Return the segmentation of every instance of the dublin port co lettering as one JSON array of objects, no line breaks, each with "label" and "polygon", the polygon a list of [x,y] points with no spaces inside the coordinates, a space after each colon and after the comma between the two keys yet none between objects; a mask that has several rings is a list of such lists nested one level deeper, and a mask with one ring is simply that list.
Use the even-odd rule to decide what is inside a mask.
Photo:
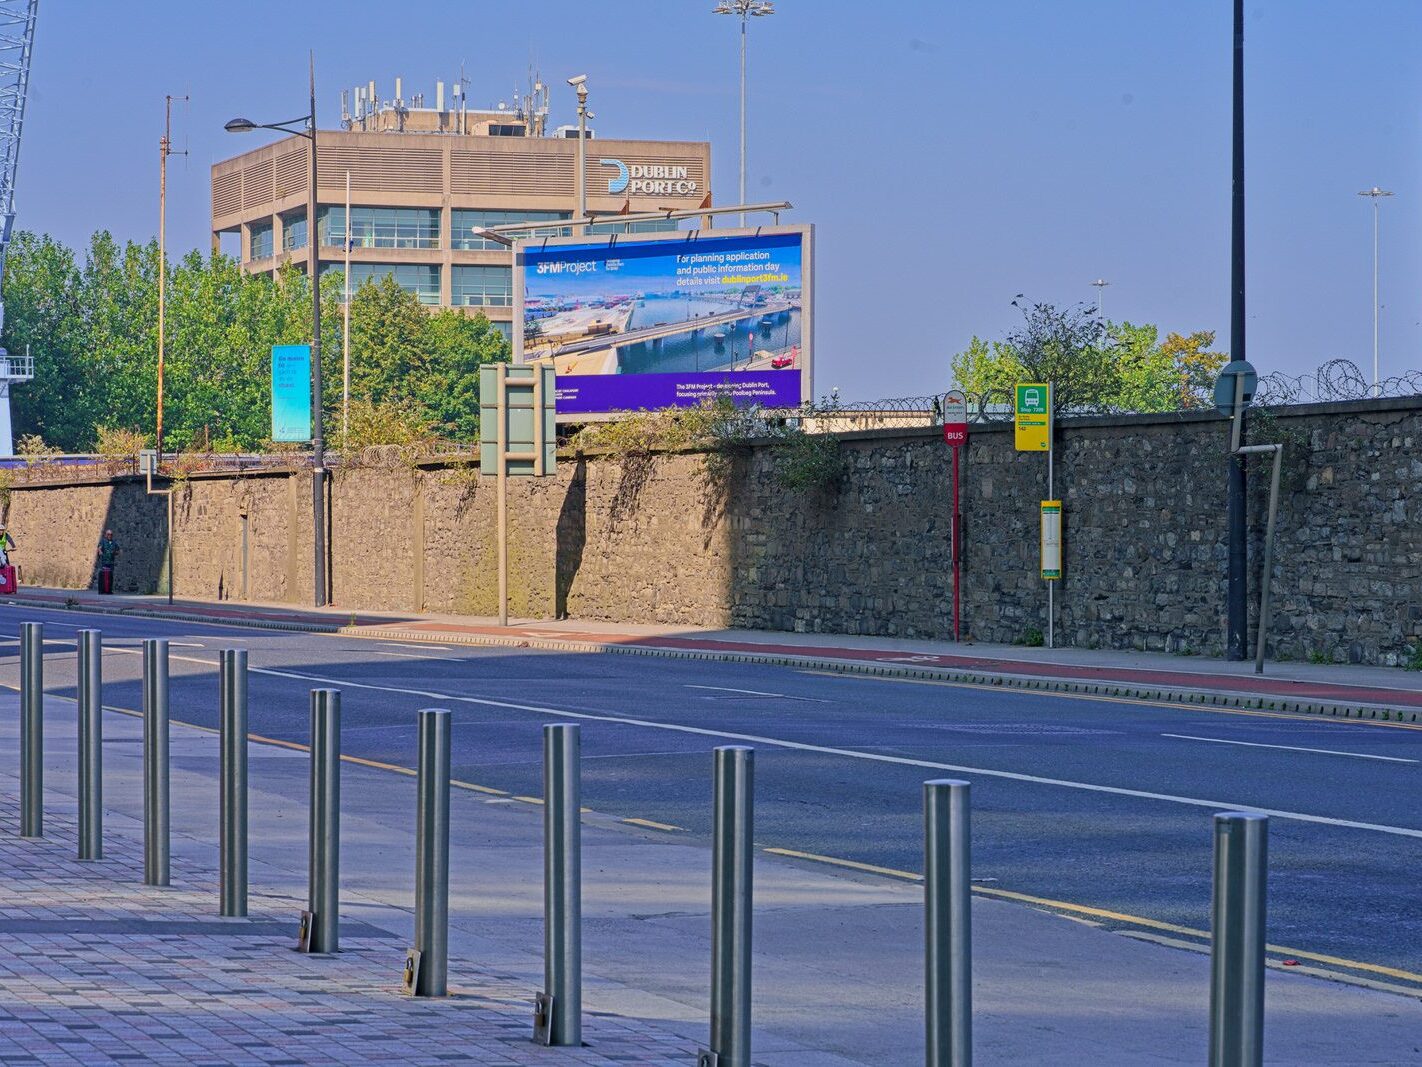
[{"label": "dublin port co lettering", "polygon": [[628,189],[629,193],[640,193],[648,195],[687,195],[696,192],[698,183],[688,178],[689,168],[685,166],[640,164],[628,166],[629,178]]}]

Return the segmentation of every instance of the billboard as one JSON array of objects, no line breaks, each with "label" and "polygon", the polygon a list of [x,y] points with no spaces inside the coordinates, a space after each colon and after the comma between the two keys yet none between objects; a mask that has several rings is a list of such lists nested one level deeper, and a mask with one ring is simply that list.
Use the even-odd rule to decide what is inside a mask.
[{"label": "billboard", "polygon": [[278,345],[271,348],[271,404],[272,440],[278,442],[308,442],[312,440],[311,419],[311,348],[307,345]]},{"label": "billboard", "polygon": [[723,394],[740,404],[792,408],[812,398],[812,226],[778,226],[753,229],[527,239],[517,242],[514,275],[514,362],[552,364],[557,376],[557,412],[560,420],[623,411],[694,405]]}]

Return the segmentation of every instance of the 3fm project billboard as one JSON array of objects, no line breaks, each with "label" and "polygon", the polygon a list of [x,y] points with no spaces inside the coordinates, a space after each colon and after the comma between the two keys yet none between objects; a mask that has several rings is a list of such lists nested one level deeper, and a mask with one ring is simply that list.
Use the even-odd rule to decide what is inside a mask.
[{"label": "3fm project billboard", "polygon": [[557,411],[560,419],[671,406],[692,406],[719,395],[728,395],[738,404],[790,408],[812,398],[812,226],[786,226],[739,230],[525,239],[516,245],[514,279],[514,362],[553,364],[557,377]]}]

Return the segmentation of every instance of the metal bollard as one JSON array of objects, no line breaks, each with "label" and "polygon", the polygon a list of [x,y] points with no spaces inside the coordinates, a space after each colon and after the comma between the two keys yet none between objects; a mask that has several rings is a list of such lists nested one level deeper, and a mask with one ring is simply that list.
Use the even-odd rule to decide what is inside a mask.
[{"label": "metal bollard", "polygon": [[248,912],[248,654],[246,650],[224,649],[219,652],[220,759],[220,916],[246,916]]},{"label": "metal bollard", "polygon": [[544,725],[544,825],[545,981],[536,1016],[535,1037],[547,1046],[581,1046],[581,856],[580,727],[570,724]]},{"label": "metal bollard", "polygon": [[144,813],[144,881],[146,885],[167,886],[170,880],[169,792],[169,649],[167,639],[145,639],[142,645]]},{"label": "metal bollard", "polygon": [[311,693],[311,754],[308,911],[303,916],[300,949],[312,953],[333,953],[338,951],[340,759],[340,691],[333,689],[313,689]]},{"label": "metal bollard", "polygon": [[926,1062],[929,1067],[967,1067],[971,1062],[971,960],[969,782],[957,780],[933,780],[923,783],[925,826],[925,920]]},{"label": "metal bollard", "polygon": [[1268,817],[1258,813],[1230,812],[1214,816],[1214,866],[1212,916],[1212,972],[1210,1010],[1210,1067],[1259,1067],[1263,1061],[1263,1041]]},{"label": "metal bollard", "polygon": [[93,629],[78,630],[78,750],[79,754],[78,813],[78,857],[81,861],[102,859],[102,653],[101,632]]},{"label": "metal bollard", "polygon": [[415,944],[407,963],[407,987],[414,996],[430,997],[447,995],[448,959],[449,827],[451,713],[444,709],[423,709],[418,712],[418,791],[416,868]]},{"label": "metal bollard", "polygon": [[721,1067],[750,1067],[753,821],[753,749],[743,746],[724,746],[714,749],[711,1020],[709,1057],[702,1058]]},{"label": "metal bollard", "polygon": [[20,831],[23,838],[37,838],[43,835],[43,624],[27,622],[21,625],[21,802]]}]

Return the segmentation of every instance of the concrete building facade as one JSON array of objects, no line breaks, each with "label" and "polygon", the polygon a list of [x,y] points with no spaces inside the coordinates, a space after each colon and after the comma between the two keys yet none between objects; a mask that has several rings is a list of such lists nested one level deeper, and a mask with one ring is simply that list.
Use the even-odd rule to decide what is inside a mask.
[{"label": "concrete building facade", "polygon": [[[544,109],[474,111],[445,105],[441,90],[436,108],[406,105],[398,96],[388,104],[360,103],[355,118],[347,114],[342,129],[318,131],[318,229],[322,273],[341,270],[349,239],[352,285],[388,274],[425,304],[481,311],[508,334],[512,313],[511,255],[508,247],[476,233],[474,229],[524,221],[549,223],[543,234],[566,233],[556,225],[576,211],[577,127],[545,136],[546,90],[541,87]],[[225,233],[239,235],[241,264],[246,271],[272,273],[288,262],[307,269],[309,141],[289,136],[213,165],[211,173],[212,239],[216,249]],[[710,147],[707,142],[600,140],[590,134],[586,155],[587,202],[590,214],[710,207]],[[637,229],[676,229],[675,222],[632,224]],[[350,187],[351,221],[349,238],[345,219],[347,174]],[[627,227],[611,222],[596,226],[599,231],[620,232]]]}]

